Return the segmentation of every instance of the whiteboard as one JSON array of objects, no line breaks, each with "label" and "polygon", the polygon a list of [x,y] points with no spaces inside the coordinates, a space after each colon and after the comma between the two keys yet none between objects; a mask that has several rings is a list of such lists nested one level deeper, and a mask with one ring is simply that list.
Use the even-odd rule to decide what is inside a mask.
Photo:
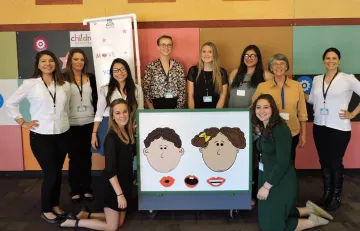
[{"label": "whiteboard", "polygon": [[138,110],[137,114],[138,134],[137,140],[138,150],[138,173],[140,181],[140,193],[157,193],[208,192],[239,191],[248,192],[250,188],[252,143],[251,134],[250,114],[249,109],[227,109],[217,110],[213,109],[191,110]]}]

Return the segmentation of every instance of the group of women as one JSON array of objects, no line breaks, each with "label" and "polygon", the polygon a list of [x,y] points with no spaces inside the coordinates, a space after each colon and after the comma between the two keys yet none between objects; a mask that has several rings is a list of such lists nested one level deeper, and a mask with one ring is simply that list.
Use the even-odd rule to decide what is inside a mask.
[{"label": "group of women", "polygon": [[[239,67],[231,72],[228,77],[226,70],[220,66],[218,50],[213,42],[202,44],[198,63],[190,68],[186,79],[183,64],[169,57],[174,44],[171,36],[163,35],[156,42],[161,57],[146,66],[142,87],[134,83],[129,66],[125,60],[118,58],[113,61],[110,68],[110,81],[97,92],[95,76],[87,72],[88,62],[86,55],[81,49],[75,48],[70,51],[65,73],[61,73],[56,57],[51,51],[42,51],[37,54],[32,78],[26,80],[6,102],[8,112],[24,129],[30,129],[30,146],[44,173],[44,179],[41,192],[42,212],[41,217],[49,223],[56,223],[66,218],[61,227],[84,227],[101,230],[115,230],[124,223],[125,211],[131,201],[132,161],[135,154],[134,137],[136,122],[135,117],[136,109],[144,109],[144,101],[148,109],[215,108],[252,108],[252,119],[255,133],[258,137],[254,154],[254,180],[259,182],[253,186],[253,200],[258,199],[259,223],[261,230],[301,230],[328,223],[327,219],[332,219],[331,215],[309,200],[305,208],[296,208],[297,191],[298,187],[295,171],[295,154],[297,146],[302,147],[306,144],[306,123],[307,119],[306,101],[314,105],[314,139],[319,156],[324,182],[324,196],[318,203],[329,211],[339,208],[341,201],[341,194],[343,179],[343,168],[342,159],[350,139],[351,129],[349,121],[360,112],[360,105],[352,112],[348,112],[347,108],[353,92],[360,94],[360,82],[353,76],[339,71],[341,55],[335,47],[327,49],[323,56],[326,73],[315,77],[310,95],[306,95],[298,82],[288,78],[286,74],[290,66],[287,57],[282,54],[275,54],[269,59],[268,70],[265,70],[259,48],[254,45],[247,46],[241,55]],[[69,153],[69,182],[71,189],[71,198],[75,203],[81,200],[93,200],[91,185],[91,155],[93,151],[105,156],[105,190],[104,213],[91,213],[84,208],[76,217],[64,212],[59,206],[62,167],[67,153]],[[19,111],[19,104],[25,98],[29,99],[32,121],[25,121]],[[298,219],[306,215],[309,219]],[[277,213],[272,211],[287,211]]]}]

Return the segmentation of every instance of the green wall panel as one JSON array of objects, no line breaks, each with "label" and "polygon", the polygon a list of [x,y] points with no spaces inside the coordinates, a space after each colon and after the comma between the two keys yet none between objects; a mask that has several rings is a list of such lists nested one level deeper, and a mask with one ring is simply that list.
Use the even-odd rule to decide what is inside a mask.
[{"label": "green wall panel", "polygon": [[0,68],[1,72],[0,79],[17,79],[18,77],[18,72],[17,53],[16,36],[16,32],[0,32]]}]

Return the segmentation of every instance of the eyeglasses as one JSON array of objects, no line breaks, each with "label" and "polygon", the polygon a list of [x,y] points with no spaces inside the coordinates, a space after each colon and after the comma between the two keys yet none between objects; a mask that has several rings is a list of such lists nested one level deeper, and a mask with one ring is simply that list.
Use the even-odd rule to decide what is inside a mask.
[{"label": "eyeglasses", "polygon": [[165,48],[172,48],[173,44],[159,44],[160,47]]},{"label": "eyeglasses", "polygon": [[257,58],[257,55],[256,54],[252,54],[250,55],[246,54],[245,56],[244,54],[244,59],[252,59],[253,60]]},{"label": "eyeglasses", "polygon": [[282,67],[287,67],[287,64],[284,62],[280,63],[274,63],[270,65],[273,67],[279,67],[277,66]]},{"label": "eyeglasses", "polygon": [[125,68],[114,68],[113,71],[113,73],[126,72],[127,72]]}]

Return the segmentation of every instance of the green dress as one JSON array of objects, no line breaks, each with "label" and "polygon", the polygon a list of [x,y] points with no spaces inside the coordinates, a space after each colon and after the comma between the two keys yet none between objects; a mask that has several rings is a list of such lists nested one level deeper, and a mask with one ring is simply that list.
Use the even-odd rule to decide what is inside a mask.
[{"label": "green dress", "polygon": [[289,128],[284,122],[274,127],[272,140],[268,139],[265,137],[260,137],[257,145],[261,153],[261,162],[263,163],[264,167],[263,171],[259,170],[259,189],[266,181],[273,186],[270,190],[267,200],[258,200],[258,212],[259,226],[261,231],[294,231],[296,228],[298,223],[299,213],[296,207],[296,203],[298,190],[298,182],[294,166],[291,161],[291,156],[292,136]]}]

